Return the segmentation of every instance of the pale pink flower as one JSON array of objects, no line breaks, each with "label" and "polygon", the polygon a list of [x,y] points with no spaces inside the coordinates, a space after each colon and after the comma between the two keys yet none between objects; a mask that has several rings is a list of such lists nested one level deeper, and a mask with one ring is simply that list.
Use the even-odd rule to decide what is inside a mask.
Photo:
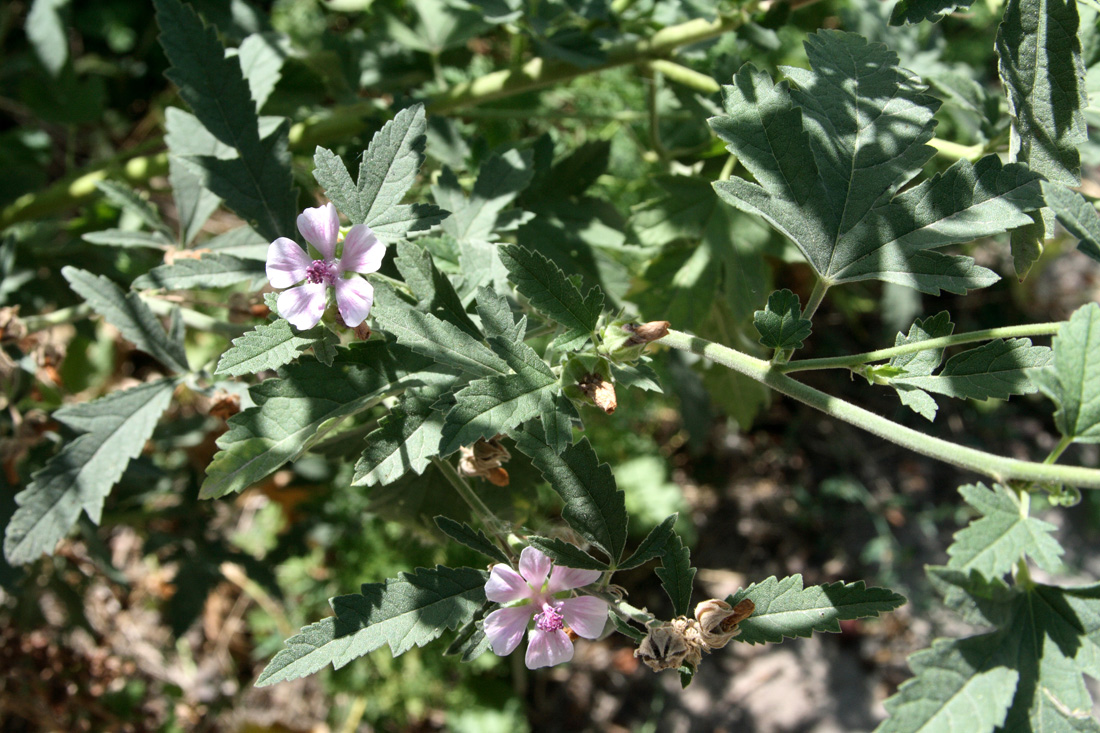
[{"label": "pale pink flower", "polygon": [[302,237],[318,251],[321,259],[312,259],[302,247],[287,237],[278,237],[269,247],[265,273],[274,288],[289,288],[280,294],[277,303],[278,313],[299,330],[308,330],[319,323],[328,303],[328,288],[334,288],[337,307],[344,324],[353,328],[361,324],[369,314],[373,301],[373,288],[364,278],[356,277],[344,278],[345,273],[374,273],[381,265],[386,248],[368,226],[360,224],[352,227],[345,237],[340,258],[336,257],[339,234],[339,219],[334,205],[329,203],[321,207],[305,209],[297,218],[297,225]]},{"label": "pale pink flower", "polygon": [[550,666],[571,660],[574,652],[572,643],[563,628],[566,624],[579,636],[590,639],[597,639],[605,627],[609,607],[607,602],[592,596],[559,597],[574,589],[593,583],[601,576],[600,571],[576,569],[552,565],[551,559],[535,548],[527,547],[520,553],[519,572],[503,564],[495,565],[485,586],[485,593],[488,600],[503,604],[518,603],[492,612],[485,619],[483,629],[495,654],[502,657],[517,649],[530,620],[534,618],[535,628],[530,631],[525,663],[529,669]]}]

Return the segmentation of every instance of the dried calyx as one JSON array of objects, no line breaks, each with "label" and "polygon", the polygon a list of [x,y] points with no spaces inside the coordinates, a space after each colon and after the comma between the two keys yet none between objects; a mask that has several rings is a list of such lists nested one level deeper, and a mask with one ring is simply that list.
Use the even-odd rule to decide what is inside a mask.
[{"label": "dried calyx", "polygon": [[732,608],[726,601],[710,599],[695,606],[695,619],[681,616],[670,621],[649,625],[647,634],[634,654],[653,670],[678,669],[684,665],[695,669],[701,660],[703,653],[722,648],[734,637],[741,633],[738,624],[753,613],[755,606],[751,600],[745,599]]},{"label": "dried calyx", "polygon": [[617,408],[617,396],[613,382],[604,379],[599,373],[591,373],[581,377],[576,384],[581,390],[595,405],[608,414],[612,414]]},{"label": "dried calyx", "polygon": [[484,478],[496,486],[507,486],[509,482],[509,474],[501,465],[511,459],[511,453],[500,443],[500,435],[488,440],[478,440],[474,445],[460,448],[461,456],[458,470],[464,476]]}]

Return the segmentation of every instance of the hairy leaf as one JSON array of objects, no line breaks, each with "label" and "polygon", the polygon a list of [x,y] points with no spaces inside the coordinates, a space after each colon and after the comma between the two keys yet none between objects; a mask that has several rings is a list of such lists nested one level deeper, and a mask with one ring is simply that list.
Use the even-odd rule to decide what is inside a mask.
[{"label": "hairy leaf", "polygon": [[447,276],[438,270],[429,251],[423,247],[407,242],[398,242],[397,247],[397,255],[394,262],[406,284],[410,289],[417,303],[416,309],[433,315],[442,320],[450,322],[470,336],[478,340],[482,339],[482,334],[466,312],[466,309]]},{"label": "hairy leaf", "polygon": [[216,374],[236,376],[277,369],[291,362],[308,349],[324,342],[331,333],[327,328],[321,325],[305,331],[297,331],[284,319],[280,318],[270,323],[260,325],[232,341],[232,346],[223,353],[215,370]]},{"label": "hairy leaf", "polygon": [[355,659],[388,644],[394,657],[436,639],[447,629],[455,629],[473,616],[485,601],[484,590],[487,573],[469,568],[454,569],[438,566],[434,569],[421,569],[381,583],[363,584],[361,594],[339,596],[331,600],[335,615],[302,629],[301,633],[287,640],[285,649],[275,656],[257,680],[256,686],[264,686],[313,674],[329,664],[337,670]]},{"label": "hairy leaf", "polygon": [[1065,185],[1043,181],[1042,186],[1045,202],[1068,232],[1079,240],[1078,249],[1094,260],[1100,261],[1100,218],[1094,205],[1088,201],[1080,194]]},{"label": "hairy leaf", "polygon": [[799,297],[790,290],[784,289],[772,293],[769,297],[765,310],[759,310],[754,313],[754,326],[760,335],[760,343],[766,347],[776,349],[795,349],[802,348],[804,339],[808,337],[812,330],[812,322],[801,317],[801,307]]},{"label": "hairy leaf", "polygon": [[948,14],[970,6],[972,0],[898,0],[892,13],[889,21],[891,25],[915,24],[925,20],[936,23]]},{"label": "hairy leaf", "polygon": [[397,337],[398,342],[440,364],[454,368],[475,376],[507,375],[509,371],[508,365],[480,341],[449,321],[441,320],[434,315],[416,310],[395,299],[380,297],[376,303],[372,314],[381,328]]},{"label": "hairy leaf", "polygon": [[165,250],[172,244],[172,240],[167,238],[162,233],[114,229],[108,229],[99,231],[91,232],[81,235],[81,240],[94,244],[127,248],[132,247],[146,247]]},{"label": "hairy leaf", "polygon": [[54,78],[60,75],[69,58],[69,42],[63,13],[71,0],[34,0],[27,14],[24,27],[27,39],[31,44],[39,60]]},{"label": "hairy leaf", "polygon": [[391,414],[380,421],[379,428],[367,435],[365,448],[355,467],[352,485],[387,485],[397,480],[410,471],[420,475],[438,453],[443,424],[443,414],[431,407],[440,395],[439,389],[424,388],[407,391],[399,405],[392,410]]},{"label": "hairy leaf", "polygon": [[265,282],[266,278],[264,264],[255,260],[242,260],[228,255],[208,254],[199,259],[178,259],[172,264],[159,266],[134,280],[132,287],[136,289],[155,289],[176,290],[226,287],[240,282],[251,281]]},{"label": "hairy leaf", "polygon": [[556,565],[571,568],[603,571],[609,569],[607,564],[593,557],[574,545],[557,538],[551,538],[532,535],[527,537],[529,545],[539,550],[549,557]]},{"label": "hairy leaf", "polygon": [[239,61],[242,73],[247,82],[257,113],[261,110],[282,76],[282,67],[292,52],[292,45],[289,38],[277,33],[268,32],[251,34],[242,41],[238,50]]},{"label": "hairy leaf", "polygon": [[512,432],[519,450],[531,458],[533,464],[564,501],[562,516],[571,527],[608,557],[613,565],[619,560],[625,547],[627,532],[627,517],[623,492],[617,489],[610,467],[600,462],[587,437],[558,453],[547,443],[541,427],[536,421],[524,426],[522,430]]},{"label": "hairy leaf", "polygon": [[975,570],[990,579],[1004,575],[1016,566],[1017,561],[1026,555],[1048,571],[1057,571],[1061,566],[1061,548],[1051,534],[1055,527],[1048,523],[1021,513],[1020,500],[1013,491],[997,483],[992,490],[982,484],[961,486],[959,490],[965,500],[983,515],[955,535],[954,541],[947,551],[950,558],[948,568],[969,572]]},{"label": "hairy leaf", "polygon": [[887,589],[876,587],[867,588],[862,581],[851,583],[838,582],[803,588],[802,576],[797,574],[780,580],[774,576],[739,591],[726,600],[733,606],[747,597],[754,602],[756,609],[752,615],[740,623],[741,634],[735,640],[754,644],[766,642],[779,643],[785,638],[808,637],[814,632],[840,632],[839,621],[877,616],[896,608],[907,601],[904,597]]},{"label": "hairy leaf", "polygon": [[[512,429],[529,420],[556,411],[555,399],[560,392],[559,382],[552,373],[539,372],[532,369],[521,374],[512,374],[478,379],[455,394],[456,403],[447,414],[442,436],[441,455],[448,455],[464,445],[471,445],[479,439],[489,438]],[[543,367],[549,372],[543,361]]]},{"label": "hairy leaf", "polygon": [[171,240],[172,232],[163,221],[156,208],[136,191],[127,185],[116,181],[106,180],[96,181],[96,188],[103,194],[106,199],[120,208],[137,216],[146,226],[163,235]]},{"label": "hairy leaf", "polygon": [[439,529],[449,537],[467,546],[500,563],[510,564],[510,560],[498,546],[481,530],[475,530],[465,523],[461,523],[444,516],[436,516],[434,520]]},{"label": "hairy leaf", "polygon": [[255,405],[229,419],[229,431],[217,440],[219,451],[207,468],[200,494],[202,498],[213,498],[240,491],[298,457],[313,444],[322,439],[345,419],[370,407],[383,397],[408,387],[448,380],[453,377],[430,373],[431,362],[394,344],[368,342],[340,352],[332,368],[308,359],[285,367],[280,378],[266,380],[249,389]]},{"label": "hairy leaf", "polygon": [[673,528],[679,514],[672,514],[652,530],[648,534],[632,555],[617,566],[617,570],[626,570],[641,566],[647,562],[663,555],[674,534]]},{"label": "hairy leaf", "polygon": [[126,293],[105,276],[96,276],[86,271],[70,266],[62,268],[62,274],[74,289],[92,308],[120,331],[122,335],[139,349],[149,354],[174,372],[187,373],[189,369],[182,341],[171,338],[157,318],[137,293]]},{"label": "hairy leaf", "polygon": [[1089,303],[1076,311],[1067,323],[1062,325],[1052,343],[1054,356],[1052,364],[1034,375],[1035,381],[1045,394],[1053,400],[1058,408],[1054,415],[1055,423],[1062,434],[1080,442],[1100,442],[1100,305]]},{"label": "hairy leaf", "polygon": [[11,564],[31,563],[44,553],[52,554],[54,547],[68,532],[82,511],[98,525],[106,496],[122,475],[130,461],[140,454],[163,412],[167,408],[178,381],[167,379],[112,393],[95,401],[63,407],[52,414],[53,418],[84,433],[61,449],[15,498],[19,507],[5,530],[4,555]]},{"label": "hairy leaf", "polygon": [[999,339],[952,356],[938,375],[906,375],[892,378],[889,383],[904,388],[914,388],[962,399],[1008,399],[1011,395],[1030,394],[1038,389],[1029,377],[1052,361],[1052,351],[1046,347],[1032,345],[1030,339]]},{"label": "hairy leaf", "polygon": [[[947,336],[953,332],[954,326],[947,311],[942,311],[935,316],[925,319],[917,319],[912,325],[907,336],[898,332],[895,340],[895,347]],[[942,360],[944,349],[938,348],[892,357],[889,363],[890,367],[905,370],[905,376],[930,376],[939,366]],[[938,407],[935,401],[927,392],[914,386],[901,386],[893,384],[902,403],[930,421],[934,420]]]},{"label": "hairy leaf", "polygon": [[476,182],[469,198],[465,197],[455,175],[446,166],[432,189],[436,202],[453,214],[442,223],[442,229],[460,242],[471,241],[492,241],[494,231],[515,223],[507,218],[504,210],[529,183],[533,174],[530,153],[511,150],[501,156],[493,155],[482,164]]},{"label": "hairy leaf", "polygon": [[575,283],[566,278],[565,274],[552,262],[540,254],[517,245],[507,245],[499,249],[500,257],[518,291],[529,300],[532,306],[565,328],[565,332],[554,339],[554,343],[560,350],[571,350],[579,347],[592,335],[602,311],[604,297],[602,291],[597,287],[590,289],[587,296],[583,296]]},{"label": "hairy leaf", "polygon": [[674,533],[665,544],[664,551],[661,555],[661,566],[655,570],[667,595],[672,600],[675,615],[687,615],[691,608],[692,585],[696,570],[690,563],[690,551],[683,543],[680,537]]}]

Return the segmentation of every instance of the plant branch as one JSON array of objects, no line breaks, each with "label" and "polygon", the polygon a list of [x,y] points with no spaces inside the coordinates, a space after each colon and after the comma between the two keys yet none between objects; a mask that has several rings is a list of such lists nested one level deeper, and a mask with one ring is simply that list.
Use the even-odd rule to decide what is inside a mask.
[{"label": "plant branch", "polygon": [[1100,470],[1081,467],[1044,464],[1009,458],[962,446],[918,432],[795,380],[783,373],[781,368],[733,349],[678,331],[672,331],[660,342],[671,347],[696,354],[751,378],[785,395],[917,453],[987,476],[1003,484],[1016,480],[1050,483],[1064,483],[1083,488],[1100,488]]},{"label": "plant branch", "polygon": [[798,360],[785,364],[777,365],[776,368],[785,373],[801,371],[836,368],[849,368],[898,356],[928,350],[1000,338],[1005,339],[1038,336],[1051,336],[1057,334],[1063,322],[1048,322],[1042,323],[1003,327],[956,334],[853,355]]},{"label": "plant branch", "polygon": [[514,554],[507,540],[507,528],[504,522],[497,518],[476,493],[448,461],[437,456],[431,458],[433,465],[437,468],[470,508],[473,513],[479,520],[494,536],[510,559],[514,559]]}]

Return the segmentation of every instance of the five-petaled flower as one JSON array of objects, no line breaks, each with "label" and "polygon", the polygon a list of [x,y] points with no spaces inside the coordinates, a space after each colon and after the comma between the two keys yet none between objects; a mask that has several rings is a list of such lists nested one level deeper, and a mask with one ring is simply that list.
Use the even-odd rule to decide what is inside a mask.
[{"label": "five-petaled flower", "polygon": [[609,607],[607,602],[592,596],[560,597],[572,590],[595,582],[601,575],[600,571],[582,570],[553,565],[551,559],[535,548],[527,547],[520,553],[519,572],[499,563],[492,568],[485,590],[487,599],[499,603],[518,603],[494,611],[485,618],[483,629],[494,652],[500,656],[510,654],[519,644],[530,620],[534,617],[535,627],[530,633],[525,662],[530,669],[554,665],[571,660],[574,652],[572,642],[564,630],[566,625],[579,636],[590,639],[597,639],[605,627]]},{"label": "five-petaled flower", "polygon": [[329,203],[321,207],[305,209],[297,218],[298,230],[305,239],[322,257],[314,259],[294,241],[285,237],[279,237],[269,245],[265,273],[274,288],[289,288],[280,294],[277,303],[278,313],[299,330],[306,330],[318,324],[327,306],[329,286],[334,288],[338,311],[345,324],[353,328],[361,324],[369,314],[373,301],[373,288],[365,279],[358,277],[345,278],[344,273],[373,273],[379,269],[386,249],[370,228],[362,224],[353,226],[346,235],[340,257],[336,257],[339,234],[339,221],[335,205]]}]

